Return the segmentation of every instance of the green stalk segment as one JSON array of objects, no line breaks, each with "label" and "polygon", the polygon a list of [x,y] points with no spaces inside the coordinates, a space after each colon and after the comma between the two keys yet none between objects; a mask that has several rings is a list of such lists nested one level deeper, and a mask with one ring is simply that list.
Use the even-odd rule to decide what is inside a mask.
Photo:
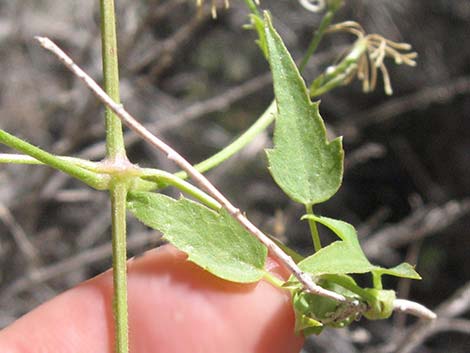
[{"label": "green stalk segment", "polygon": [[0,129],[0,143],[4,144],[33,158],[39,161],[65,173],[82,181],[88,185],[98,190],[105,190],[108,188],[109,178],[108,176],[99,174],[83,168],[84,167],[77,166],[74,162],[58,157],[35,146]]},{"label": "green stalk segment", "polygon": [[[116,33],[115,19],[114,0],[100,0],[101,9],[102,53],[104,89],[109,96],[116,102],[120,103],[119,84],[118,55]],[[106,123],[106,154],[108,159],[113,160],[126,158],[126,155],[122,130],[122,124],[120,120],[113,111],[106,107],[105,113]]]},{"label": "green stalk segment", "polygon": [[115,335],[116,353],[128,353],[128,316],[127,293],[127,263],[126,240],[126,208],[127,186],[127,182],[118,180],[111,185],[112,228],[113,269],[113,285],[114,291],[113,306],[115,318]]},{"label": "green stalk segment", "polygon": [[[312,219],[308,219],[309,226],[311,233],[314,246],[315,252],[319,251],[322,247],[317,227],[316,222]],[[313,207],[311,204],[307,205],[306,206],[306,210],[307,214],[313,215]]]},{"label": "green stalk segment", "polygon": [[299,71],[303,71],[307,64],[309,60],[315,52],[328,27],[331,23],[336,12],[330,9],[325,15],[322,20],[319,27],[316,31],[302,60],[299,66]]},{"label": "green stalk segment", "polygon": [[[215,167],[231,157],[243,148],[254,139],[257,135],[263,131],[274,121],[276,112],[276,105],[274,100],[258,120],[247,130],[234,141],[216,154],[194,166],[199,172],[203,173]],[[177,176],[184,179],[188,178],[186,172],[181,171],[175,174]]]},{"label": "green stalk segment", "polygon": [[[126,199],[128,187],[127,182],[115,175],[111,183],[112,229],[113,257],[113,270],[115,330],[116,353],[128,353],[128,315],[127,292],[127,267],[126,244]],[[100,0],[103,73],[104,81],[104,91],[116,102],[120,102],[119,85],[118,55],[116,33],[114,0]],[[122,130],[122,123],[112,110],[106,107],[105,115],[106,125],[106,158],[109,162],[119,164],[127,160]]]}]

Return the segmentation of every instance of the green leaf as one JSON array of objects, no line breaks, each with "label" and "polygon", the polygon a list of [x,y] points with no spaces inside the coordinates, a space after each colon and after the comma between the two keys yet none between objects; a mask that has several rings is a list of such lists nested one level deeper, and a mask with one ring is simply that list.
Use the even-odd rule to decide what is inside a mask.
[{"label": "green leaf", "polygon": [[338,236],[341,240],[333,243],[321,249],[317,252],[299,263],[301,269],[314,275],[331,274],[365,273],[373,272],[380,276],[384,274],[400,277],[416,279],[421,278],[411,265],[403,263],[393,268],[387,269],[371,264],[363,252],[358,240],[357,233],[353,226],[345,222],[325,217],[321,217],[309,214],[302,217],[302,219],[311,219],[326,226]]},{"label": "green leaf", "polygon": [[188,254],[189,260],[215,275],[226,280],[243,283],[255,282],[261,279],[265,273],[264,266],[267,255],[267,249],[252,236],[229,215],[227,211],[222,210],[218,213],[196,202],[183,198],[176,200],[161,194],[145,192],[129,193],[128,200],[129,210],[142,222],[152,228],[161,231],[166,239],[178,248]]},{"label": "green leaf", "polygon": [[408,263],[402,263],[390,269],[380,267],[374,270],[373,272],[379,275],[384,275],[382,274],[391,275],[397,277],[421,280],[421,276],[416,272],[413,266]]},{"label": "green leaf", "polygon": [[330,274],[366,273],[376,269],[367,259],[364,255],[361,249],[347,242],[341,241],[337,241],[321,249],[311,256],[299,263],[300,268],[305,271],[315,275]]},{"label": "green leaf", "polygon": [[341,137],[328,142],[325,127],[318,110],[318,103],[311,102],[304,82],[293,60],[278,34],[274,29],[267,14],[265,14],[265,34],[269,60],[273,76],[275,97],[278,109],[274,134],[274,149],[267,151],[271,174],[276,182],[287,195],[295,201],[305,204],[314,204],[322,202],[334,195],[340,186],[342,179],[344,154],[342,148]]}]

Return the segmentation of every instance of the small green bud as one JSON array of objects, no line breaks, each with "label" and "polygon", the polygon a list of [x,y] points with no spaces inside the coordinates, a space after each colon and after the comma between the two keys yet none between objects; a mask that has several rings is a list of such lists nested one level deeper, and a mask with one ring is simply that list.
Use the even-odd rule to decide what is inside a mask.
[{"label": "small green bud", "polygon": [[391,290],[380,290],[372,288],[364,289],[369,292],[374,298],[374,300],[367,301],[369,308],[363,315],[370,320],[376,320],[385,319],[391,316],[393,309],[393,304],[396,298],[395,291]]}]

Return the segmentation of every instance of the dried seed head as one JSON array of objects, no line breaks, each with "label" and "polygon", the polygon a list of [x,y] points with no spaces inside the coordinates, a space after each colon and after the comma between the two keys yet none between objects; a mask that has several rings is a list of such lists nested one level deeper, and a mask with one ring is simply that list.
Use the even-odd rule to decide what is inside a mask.
[{"label": "dried seed head", "polygon": [[[385,58],[392,58],[397,65],[404,64],[410,66],[416,66],[416,62],[417,52],[410,52],[412,46],[407,43],[400,43],[389,40],[378,34],[367,34],[358,22],[348,21],[331,26],[327,32],[346,32],[354,35],[359,38],[345,57],[355,57],[356,64],[355,74],[359,80],[363,82],[363,92],[371,92],[376,88],[377,78],[377,71],[380,70],[383,78],[385,93],[390,96],[393,92],[389,74],[384,62]],[[350,55],[360,49],[359,55]]]},{"label": "dried seed head", "polygon": [[[217,18],[217,14],[218,2],[222,2],[224,5],[225,9],[228,9],[230,6],[230,0],[210,0],[211,2],[211,12],[212,16],[214,19]],[[196,4],[198,7],[202,7],[202,4],[203,6],[205,0],[196,0]],[[255,3],[259,5],[259,0],[254,0]]]}]

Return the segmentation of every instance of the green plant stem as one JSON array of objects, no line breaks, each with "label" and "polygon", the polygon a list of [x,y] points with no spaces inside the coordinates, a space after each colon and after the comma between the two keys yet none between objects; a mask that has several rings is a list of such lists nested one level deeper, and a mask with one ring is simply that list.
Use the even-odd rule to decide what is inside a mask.
[{"label": "green plant stem", "polygon": [[126,210],[127,182],[114,178],[111,184],[110,193],[111,197],[112,217],[112,239],[113,261],[113,283],[114,293],[113,304],[115,324],[115,335],[116,353],[128,353],[128,318],[127,295],[127,265],[126,242]]},{"label": "green plant stem", "polygon": [[321,22],[313,37],[305,54],[299,66],[299,70],[302,72],[306,66],[309,60],[315,52],[328,27],[331,23],[336,12],[332,10],[328,10]]},{"label": "green plant stem", "polygon": [[349,280],[339,275],[325,275],[323,276],[326,280],[327,279],[356,294],[360,296],[362,300],[369,301],[373,301],[376,299],[374,295],[367,291],[357,285],[356,285]]},{"label": "green plant stem", "polygon": [[310,96],[313,98],[325,93],[338,86],[342,85],[347,78],[351,70],[354,70],[357,66],[358,61],[367,49],[367,39],[363,38],[357,40],[352,49],[350,53],[336,66],[332,66],[330,70],[325,74],[318,78],[322,80],[322,84],[318,88],[312,89],[316,82],[315,80],[310,89]]},{"label": "green plant stem", "polygon": [[[255,123],[238,138],[229,145],[216,154],[194,166],[199,172],[203,173],[211,169],[220,164],[238,152],[254,139],[257,135],[266,129],[275,119],[276,107],[274,99],[265,111]],[[299,67],[300,71],[304,69],[310,58],[314,53],[324,35],[327,28],[331,23],[336,11],[332,10],[329,10],[322,20],[320,25],[313,38],[306,53],[303,58]],[[251,12],[261,17],[261,15],[257,6],[252,0],[244,0]],[[175,174],[183,179],[187,178],[187,174],[182,171]]]},{"label": "green plant stem", "polygon": [[274,286],[278,288],[282,288],[282,287],[285,282],[277,277],[273,274],[269,272],[266,271],[264,274],[263,279],[265,280]]},{"label": "green plant stem", "polygon": [[162,187],[163,186],[171,185],[188,194],[200,201],[207,206],[215,210],[220,210],[221,206],[219,202],[218,202],[202,190],[178,177],[173,174],[161,170],[153,169],[142,169],[144,175],[141,177],[145,180],[151,180],[155,181],[157,185],[163,183]]},{"label": "green plant stem", "polygon": [[35,146],[0,129],[0,142],[35,159],[41,163],[46,164],[82,181],[88,185],[98,190],[105,190],[108,188],[109,180],[109,176],[96,173],[79,166],[70,160],[65,159],[54,155]]},{"label": "green plant stem", "polygon": [[[312,219],[309,218],[308,221],[309,226],[312,237],[315,252],[319,251],[322,247],[317,227],[316,222]],[[307,214],[314,215],[313,210],[313,205],[309,204],[306,205],[306,210]]]},{"label": "green plant stem", "polygon": [[382,290],[383,288],[382,280],[382,276],[379,274],[373,271],[372,273],[372,277],[374,289]]},{"label": "green plant stem", "polygon": [[[119,84],[118,55],[116,34],[115,17],[114,0],[100,0],[101,18],[102,57],[103,67],[104,90],[115,102],[120,103]],[[126,158],[125,146],[122,131],[122,124],[120,120],[111,109],[105,106],[106,130],[106,155],[108,160],[122,159]]]},{"label": "green plant stem", "polygon": [[[5,164],[14,164],[37,165],[46,165],[46,164],[37,159],[27,155],[20,154],[16,154],[0,153],[0,163]],[[99,162],[94,162],[87,160],[79,158],[64,156],[54,156],[65,162],[69,162],[77,166],[87,170],[100,173]]]},{"label": "green plant stem", "polygon": [[[274,100],[260,117],[253,125],[234,141],[216,154],[205,160],[195,165],[194,168],[200,172],[203,173],[211,169],[220,164],[238,152],[254,139],[258,134],[266,129],[275,119],[276,105]],[[175,174],[177,176],[183,179],[187,178],[187,173],[182,171]]]},{"label": "green plant stem", "polygon": [[[111,186],[112,226],[113,260],[113,278],[115,333],[116,353],[128,353],[128,319],[127,296],[127,267],[126,244],[126,206],[127,184],[113,176],[113,182]],[[117,45],[114,0],[100,0],[103,74],[105,91],[115,102],[120,103],[119,86],[118,53]],[[127,159],[122,130],[122,124],[120,120],[110,108],[106,106],[105,111],[106,133],[106,158],[108,162],[119,164]]]},{"label": "green plant stem", "polygon": [[254,2],[253,0],[244,0],[246,4],[252,13],[256,15],[261,17],[261,15],[259,10],[257,6]]}]

